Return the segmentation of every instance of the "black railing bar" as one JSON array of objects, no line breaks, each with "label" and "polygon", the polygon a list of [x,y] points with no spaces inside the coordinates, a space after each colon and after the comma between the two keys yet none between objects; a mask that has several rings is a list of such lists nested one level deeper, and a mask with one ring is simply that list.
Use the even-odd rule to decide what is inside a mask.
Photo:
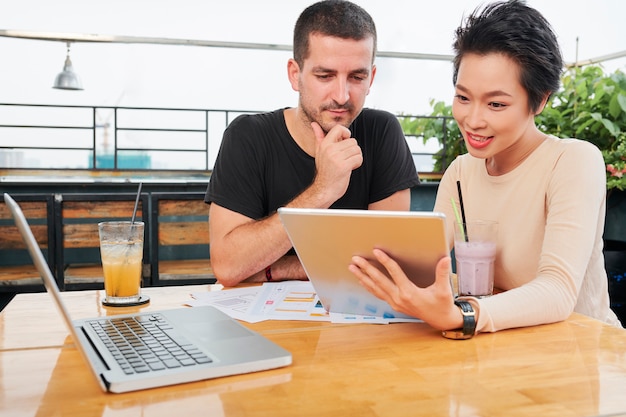
[{"label": "black railing bar", "polygon": [[35,146],[37,147],[29,146],[0,146],[0,149],[27,150],[68,150],[93,151],[93,148],[89,147],[55,147]]},{"label": "black railing bar", "polygon": [[205,169],[209,169],[209,139],[209,112],[207,111],[204,116],[205,120],[205,147],[206,151],[205,160]]},{"label": "black railing bar", "polygon": [[203,129],[187,129],[179,128],[181,129],[169,128],[142,128],[140,127],[136,128],[122,127],[118,127],[117,130],[120,131],[144,131],[149,132],[153,131],[174,132],[184,132],[199,133],[203,133],[207,130]]},{"label": "black railing bar", "polygon": [[[74,105],[61,105],[39,104],[7,103],[0,103],[0,106],[11,106],[34,107],[72,108],[97,109],[113,109],[139,111],[149,110],[194,112],[221,113],[226,113],[227,117],[229,113],[259,113],[263,111],[255,110],[210,109],[188,108],[176,108],[154,107],[130,107],[108,106],[96,106]],[[444,119],[448,120],[454,118],[451,116],[407,115],[403,114],[401,115],[396,115],[397,118],[402,119],[408,118],[431,119]]]},{"label": "black railing bar", "polygon": [[72,126],[52,125],[0,125],[0,128],[33,128],[40,129],[38,128],[45,129],[68,129],[87,130],[91,130],[94,128],[91,126]]},{"label": "black railing bar", "polygon": [[92,167],[96,168],[97,162],[97,134],[96,130],[97,126],[97,112],[96,108],[92,108],[92,126],[94,127],[92,131],[92,146],[93,150],[91,160],[92,158]]},{"label": "black railing bar", "polygon": [[175,148],[177,149],[171,148],[133,148],[117,147],[118,151],[149,152],[155,151],[162,152],[194,152],[205,153],[208,151],[205,149],[185,149]]},{"label": "black railing bar", "polygon": [[[114,163],[114,169],[118,169],[118,108],[113,108],[114,125],[113,126],[113,139],[114,159],[113,157]],[[95,148],[93,152],[96,152]],[[93,166],[96,167],[96,165]]]},{"label": "black railing bar", "polygon": [[[135,111],[163,111],[184,112],[189,113],[212,112],[217,113],[232,112],[244,114],[257,113],[262,113],[265,111],[251,110],[243,110],[221,109],[183,108],[152,107],[125,107],[117,107],[118,109],[128,111],[130,112]],[[110,109],[114,108],[114,106],[106,107],[108,106],[96,106],[97,108]]]},{"label": "black railing bar", "polygon": [[[108,106],[97,106],[75,105],[71,105],[67,104],[63,105],[47,104],[37,104],[17,103],[0,103],[0,106],[4,106],[27,107],[41,107],[64,108],[92,108],[96,107],[101,108],[105,108]],[[109,107],[112,108],[112,106]]]},{"label": "black railing bar", "polygon": [[[166,179],[170,176],[174,178],[179,174],[199,175],[203,175],[207,173],[207,170],[201,169],[192,169],[188,168],[182,169],[166,169],[144,168],[121,168],[120,170],[116,170],[112,168],[70,168],[48,167],[37,167],[34,169],[45,171],[89,171],[110,172],[115,173],[119,171],[138,171],[152,172],[167,173]],[[0,167],[3,169],[11,170],[16,169],[20,170],[24,168],[18,168]],[[3,175],[0,175],[0,184],[2,183],[2,179],[7,177]]]}]

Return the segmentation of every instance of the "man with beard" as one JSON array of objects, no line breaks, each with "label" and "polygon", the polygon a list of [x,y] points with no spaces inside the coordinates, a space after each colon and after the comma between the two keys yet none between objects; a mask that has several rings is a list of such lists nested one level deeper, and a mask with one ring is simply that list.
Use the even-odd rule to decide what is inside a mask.
[{"label": "man with beard", "polygon": [[276,212],[279,207],[372,209],[377,210],[410,210],[410,188],[420,183],[402,130],[395,116],[387,112],[362,108],[375,76],[376,28],[371,16],[359,6],[345,0],[325,0],[309,6],[298,18],[294,31],[293,58],[288,61],[288,77],[293,89],[299,92],[298,107],[281,109],[269,113],[239,116],[226,129],[204,201],[210,204],[209,220],[211,241],[210,252],[213,270],[219,282],[226,286],[233,286],[243,281],[252,282],[307,278]]}]

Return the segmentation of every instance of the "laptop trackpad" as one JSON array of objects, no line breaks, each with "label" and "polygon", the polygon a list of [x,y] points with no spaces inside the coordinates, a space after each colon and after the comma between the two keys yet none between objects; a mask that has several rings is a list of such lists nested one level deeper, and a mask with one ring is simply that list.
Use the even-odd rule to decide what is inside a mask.
[{"label": "laptop trackpad", "polygon": [[185,324],[184,328],[196,337],[201,339],[214,342],[232,338],[245,337],[253,335],[249,330],[235,322],[228,320],[225,320],[212,323],[193,323]]}]

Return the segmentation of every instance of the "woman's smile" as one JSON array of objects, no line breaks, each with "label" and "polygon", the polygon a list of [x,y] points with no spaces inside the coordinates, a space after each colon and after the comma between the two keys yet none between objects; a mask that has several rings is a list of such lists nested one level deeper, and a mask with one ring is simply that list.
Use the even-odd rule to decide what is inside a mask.
[{"label": "woman's smile", "polygon": [[492,136],[483,136],[474,134],[466,131],[467,142],[470,146],[474,148],[481,149],[489,145],[494,137]]}]

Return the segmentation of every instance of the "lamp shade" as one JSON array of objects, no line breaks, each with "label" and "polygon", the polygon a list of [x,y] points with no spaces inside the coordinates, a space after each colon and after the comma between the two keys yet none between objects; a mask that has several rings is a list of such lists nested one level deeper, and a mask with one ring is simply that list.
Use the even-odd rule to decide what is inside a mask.
[{"label": "lamp shade", "polygon": [[63,71],[58,74],[55,79],[54,83],[53,88],[59,89],[72,90],[81,90],[83,89],[81,81],[78,75],[73,71],[73,67],[69,55],[69,45],[68,48],[68,54],[66,58],[64,66]]}]

